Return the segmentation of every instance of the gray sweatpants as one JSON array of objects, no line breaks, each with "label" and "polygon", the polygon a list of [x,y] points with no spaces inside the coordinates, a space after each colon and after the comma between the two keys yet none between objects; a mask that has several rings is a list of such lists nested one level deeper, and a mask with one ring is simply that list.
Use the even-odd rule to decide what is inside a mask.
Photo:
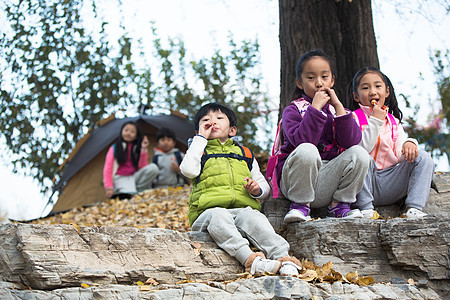
[{"label": "gray sweatpants", "polygon": [[411,164],[405,160],[387,169],[377,171],[377,167],[373,159],[361,191],[357,196],[356,206],[361,209],[372,209],[376,206],[380,206],[393,204],[397,202],[406,195],[405,204],[407,208],[415,208],[421,210],[423,209],[428,199],[432,179],[434,171],[434,164],[430,154],[423,150],[419,150],[418,156]]},{"label": "gray sweatpants", "polygon": [[249,241],[256,247],[264,252],[265,256],[270,259],[277,259],[288,255],[289,245],[287,241],[275,232],[265,215],[258,211],[250,207],[229,209],[218,207],[208,209],[201,213],[192,225],[192,231],[197,231],[208,232],[217,245],[233,257],[235,257],[242,265],[253,252],[249,246]]},{"label": "gray sweatpants", "polygon": [[298,146],[288,157],[283,167],[280,187],[282,192],[290,201],[303,204],[310,203],[310,206],[314,208],[324,207],[330,204],[332,200],[339,202],[354,203],[356,200],[356,194],[361,190],[370,162],[370,156],[364,148],[357,146],[351,147],[330,161],[324,160],[322,161],[318,150],[315,145],[308,143],[303,143]]},{"label": "gray sweatpants", "polygon": [[128,176],[114,175],[113,179],[114,189],[114,193],[132,193],[141,192],[147,189],[152,189],[152,183],[159,173],[159,169],[157,165],[152,163],[135,172],[133,175]]}]

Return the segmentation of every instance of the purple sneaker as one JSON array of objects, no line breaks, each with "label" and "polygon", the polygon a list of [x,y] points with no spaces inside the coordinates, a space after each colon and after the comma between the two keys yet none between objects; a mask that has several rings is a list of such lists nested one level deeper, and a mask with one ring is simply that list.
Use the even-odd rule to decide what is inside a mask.
[{"label": "purple sneaker", "polygon": [[363,216],[359,209],[353,209],[353,211],[350,207],[350,203],[339,202],[333,209],[329,205],[328,208],[327,217],[342,218],[363,218]]},{"label": "purple sneaker", "polygon": [[308,221],[311,220],[310,213],[310,208],[305,204],[303,204],[292,202],[290,206],[290,208],[289,212],[285,215],[284,220],[285,223],[300,222]]}]

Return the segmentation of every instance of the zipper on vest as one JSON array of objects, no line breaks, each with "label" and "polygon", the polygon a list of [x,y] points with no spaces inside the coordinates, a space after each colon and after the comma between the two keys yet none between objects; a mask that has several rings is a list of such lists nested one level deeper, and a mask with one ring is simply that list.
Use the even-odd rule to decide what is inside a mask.
[{"label": "zipper on vest", "polygon": [[227,158],[228,168],[230,180],[231,194],[232,196],[231,203],[230,207],[234,207],[235,199],[236,199],[235,194],[235,190],[234,185],[233,176],[231,168],[230,158]]}]

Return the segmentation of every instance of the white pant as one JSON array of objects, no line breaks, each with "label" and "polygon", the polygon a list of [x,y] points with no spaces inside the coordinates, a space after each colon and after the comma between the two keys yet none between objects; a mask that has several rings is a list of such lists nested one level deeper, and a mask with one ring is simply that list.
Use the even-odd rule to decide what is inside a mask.
[{"label": "white pant", "polygon": [[280,187],[282,192],[290,201],[303,204],[310,203],[311,207],[316,208],[325,207],[333,200],[340,202],[352,203],[356,201],[356,195],[361,189],[370,164],[370,156],[365,149],[359,146],[352,146],[336,157],[329,161],[325,160],[322,161],[318,150],[315,145],[308,143],[302,143],[287,158],[283,168]]},{"label": "white pant", "polygon": [[397,164],[389,168],[382,170],[378,170],[373,159],[361,191],[357,196],[357,201],[355,205],[362,210],[368,209],[372,209],[376,206],[390,205],[396,203],[406,195],[405,204],[407,208],[414,208],[422,210],[425,206],[429,196],[431,183],[434,171],[434,163],[429,153],[419,149],[418,157],[411,163],[404,160]]},{"label": "white pant", "polygon": [[158,174],[159,173],[159,169],[156,164],[152,163],[139,170],[132,175],[126,176],[118,175],[114,175],[113,181],[114,187],[114,193],[134,193],[141,192],[147,189],[152,189],[152,183]]},{"label": "white pant", "polygon": [[201,213],[192,225],[192,231],[199,231],[208,232],[217,245],[233,257],[234,257],[243,265],[253,251],[249,248],[249,240],[256,247],[264,252],[265,256],[270,259],[277,259],[283,257],[288,256],[289,246],[288,242],[282,237],[276,233],[266,217],[260,212],[250,207],[226,209],[218,207],[208,209]]}]

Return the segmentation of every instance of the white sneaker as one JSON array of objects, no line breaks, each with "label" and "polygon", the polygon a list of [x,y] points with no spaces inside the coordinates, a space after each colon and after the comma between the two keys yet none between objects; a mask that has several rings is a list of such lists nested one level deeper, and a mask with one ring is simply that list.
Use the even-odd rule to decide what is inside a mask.
[{"label": "white sneaker", "polygon": [[299,222],[303,222],[311,220],[311,218],[309,215],[305,216],[302,212],[296,209],[292,209],[285,215],[284,220],[285,223]]},{"label": "white sneaker", "polygon": [[364,210],[361,210],[361,212],[363,216],[363,218],[367,219],[371,219],[374,215],[377,212],[373,209],[368,209]]},{"label": "white sneaker", "polygon": [[347,216],[343,218],[363,218],[363,215],[359,209],[353,209],[347,214]]},{"label": "white sneaker", "polygon": [[279,271],[280,275],[285,276],[294,276],[299,275],[299,270],[303,269],[292,261],[284,261],[281,266],[281,267]]},{"label": "white sneaker", "polygon": [[251,268],[250,272],[252,275],[257,274],[261,274],[270,273],[275,274],[280,269],[281,263],[280,261],[276,260],[265,259],[259,256],[257,256],[253,262]]},{"label": "white sneaker", "polygon": [[407,218],[422,218],[426,216],[427,216],[427,214],[415,208],[409,208],[405,214]]}]

